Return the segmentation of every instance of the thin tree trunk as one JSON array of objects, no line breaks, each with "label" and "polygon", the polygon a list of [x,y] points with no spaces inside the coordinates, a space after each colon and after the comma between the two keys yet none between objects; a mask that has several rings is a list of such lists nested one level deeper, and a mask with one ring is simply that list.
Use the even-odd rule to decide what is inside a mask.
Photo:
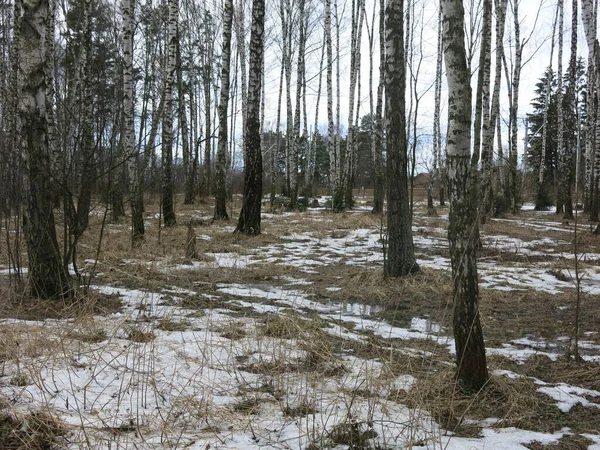
[{"label": "thin tree trunk", "polygon": [[379,3],[379,52],[380,56],[379,77],[379,82],[377,90],[377,99],[375,113],[373,120],[374,126],[373,149],[372,147],[374,170],[374,196],[372,214],[379,214],[383,212],[384,205],[385,185],[383,166],[383,120],[382,116],[383,110],[383,97],[385,73],[385,0],[380,0]]},{"label": "thin tree trunk", "polygon": [[[480,217],[481,215],[481,223],[485,223],[487,219],[493,212],[493,203],[494,199],[493,184],[493,159],[494,137],[496,129],[496,124],[499,114],[501,80],[502,76],[502,58],[504,50],[504,33],[507,4],[507,0],[498,0],[496,7],[496,47],[495,76],[489,118],[487,128],[483,129],[482,168],[482,176],[481,189],[482,195]],[[498,152],[499,156],[497,160],[498,169],[500,172],[504,163],[501,158],[502,152],[501,144],[499,144]],[[501,137],[499,134],[498,138],[500,141]]]},{"label": "thin tree trunk", "polygon": [[442,11],[440,6],[438,17],[438,30],[436,68],[436,74],[434,90],[434,110],[433,133],[433,166],[430,175],[427,194],[428,202],[428,215],[436,215],[433,199],[433,191],[440,176],[438,165],[439,166],[441,162],[439,157],[441,150],[441,127],[440,129],[441,103],[442,73],[443,54],[442,39]]},{"label": "thin tree trunk", "polygon": [[172,169],[173,123],[173,89],[176,67],[177,27],[179,10],[178,9],[178,0],[169,0],[168,44],[167,51],[168,57],[165,102],[165,113],[163,118],[162,139],[162,204],[163,222],[166,227],[170,227],[176,225],[176,217],[174,209],[174,201]]},{"label": "thin tree trunk", "polygon": [[408,175],[407,171],[408,157],[408,145],[406,139],[405,94],[406,83],[405,76],[404,29],[404,15],[403,0],[388,0],[386,8],[386,27],[385,80],[386,102],[387,168],[388,192],[387,196],[388,208],[388,250],[384,265],[385,276],[394,277],[404,276],[419,270],[414,254],[414,249],[412,235],[412,222],[410,214],[408,191]]},{"label": "thin tree trunk", "polygon": [[[560,161],[561,165],[559,172],[559,194],[562,198],[562,202],[564,206],[564,213],[563,218],[567,220],[574,220],[572,196],[572,186],[576,176],[574,164],[574,156],[576,152],[577,144],[577,139],[570,139],[565,142],[564,153]],[[572,7],[572,11],[570,57],[568,72],[567,102],[566,102],[568,114],[577,114],[577,57],[578,11],[578,2],[573,0]],[[577,137],[581,131],[577,129],[575,133]]]},{"label": "thin tree trunk", "polygon": [[457,378],[465,388],[476,391],[482,388],[488,380],[488,375],[483,337],[479,316],[479,299],[476,254],[477,242],[475,230],[477,223],[477,205],[472,204],[473,197],[469,191],[473,188],[470,177],[472,176],[471,155],[471,88],[469,83],[470,75],[467,65],[464,44],[464,11],[461,0],[442,0],[444,52],[448,90],[448,139],[446,148],[449,190],[450,194],[449,237],[453,282],[454,313],[453,327],[456,346]]},{"label": "thin tree trunk", "polygon": [[230,83],[230,64],[231,42],[233,10],[232,0],[225,0],[224,5],[223,32],[222,64],[221,75],[221,89],[220,100],[218,108],[219,126],[219,134],[217,147],[216,174],[216,182],[215,203],[214,220],[228,220],[227,205],[227,143],[228,139],[227,126],[228,107]]},{"label": "thin tree trunk", "polygon": [[258,235],[261,231],[262,170],[262,158],[260,128],[260,115],[262,80],[262,71],[264,48],[263,40],[265,7],[264,0],[253,0],[251,37],[250,44],[249,76],[247,114],[244,148],[245,147],[244,189],[243,202],[237,226],[235,231],[250,235]]}]

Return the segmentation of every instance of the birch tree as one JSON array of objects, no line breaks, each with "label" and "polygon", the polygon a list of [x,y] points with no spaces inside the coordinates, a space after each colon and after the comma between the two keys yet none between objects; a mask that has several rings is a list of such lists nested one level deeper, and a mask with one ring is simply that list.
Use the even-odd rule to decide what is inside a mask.
[{"label": "birch tree", "polygon": [[176,225],[176,217],[174,209],[174,201],[172,167],[173,127],[173,88],[176,68],[177,32],[178,16],[179,12],[178,7],[178,0],[168,0],[168,7],[169,11],[167,45],[167,69],[165,93],[165,111],[163,119],[162,134],[162,207],[164,225],[168,227]]},{"label": "birch tree", "polygon": [[[565,139],[562,150],[559,146],[559,176],[558,193],[560,201],[564,207],[564,213],[563,218],[571,221],[574,217],[573,212],[572,191],[574,177],[578,175],[574,173],[574,158],[576,151],[579,128],[573,134],[575,138]],[[566,91],[566,111],[570,114],[577,114],[578,105],[577,104],[577,51],[578,29],[578,0],[572,1],[570,56],[568,70],[568,83]]]},{"label": "birch tree", "polygon": [[135,154],[134,113],[133,84],[133,46],[134,2],[130,0],[121,0],[123,53],[123,110],[124,132],[124,146],[126,155],[129,155],[129,170],[131,191],[132,231],[131,229],[132,245],[136,245],[144,238],[143,195],[142,187],[139,181],[140,173],[139,155]]},{"label": "birch tree", "polygon": [[433,191],[436,185],[436,181],[440,178],[439,170],[441,149],[441,132],[440,128],[441,108],[442,72],[443,55],[442,36],[442,10],[440,6],[438,16],[437,43],[436,72],[434,86],[434,107],[433,130],[433,164],[428,185],[427,195],[428,209],[428,215],[436,215],[433,199]]},{"label": "birch tree", "polygon": [[[590,213],[590,220],[598,221],[598,191],[597,187],[598,181],[598,174],[596,168],[596,162],[600,157],[597,147],[599,143],[597,138],[598,126],[598,114],[596,102],[588,100],[587,105],[585,141],[586,168],[585,189],[585,199],[584,210]],[[597,94],[598,72],[597,59],[599,55],[597,53],[597,11],[593,0],[581,0],[581,15],[588,51],[587,99],[594,99]]]},{"label": "birch tree", "polygon": [[383,120],[382,116],[383,110],[383,97],[385,73],[385,0],[379,0],[379,53],[380,57],[379,68],[379,80],[377,90],[377,96],[375,112],[372,122],[373,131],[372,146],[372,153],[374,172],[374,193],[372,214],[379,214],[383,212],[384,204],[385,186],[383,164]]},{"label": "birch tree", "polygon": [[224,0],[223,23],[223,34],[222,53],[221,76],[221,88],[220,99],[218,109],[219,130],[215,170],[216,185],[215,188],[215,203],[214,220],[228,220],[227,205],[227,144],[228,140],[227,123],[230,82],[230,63],[233,7],[232,0]]},{"label": "birch tree", "polygon": [[454,309],[453,316],[453,328],[456,345],[457,378],[465,388],[477,391],[487,383],[488,375],[483,337],[479,314],[479,297],[476,255],[477,237],[475,232],[477,223],[477,206],[473,202],[472,190],[476,188],[471,181],[473,167],[470,163],[471,155],[471,98],[470,73],[467,66],[464,33],[464,10],[461,0],[441,0],[443,19],[443,37],[444,55],[448,88],[448,137],[446,151],[450,204],[448,233],[452,268]]},{"label": "birch tree", "polygon": [[263,40],[265,7],[264,0],[253,0],[250,47],[248,96],[246,125],[244,147],[245,162],[244,173],[244,187],[243,202],[237,226],[235,231],[250,235],[258,235],[261,231],[262,170],[262,162],[260,114],[262,82],[262,70],[264,50],[264,44]]},{"label": "birch tree", "polygon": [[387,215],[388,235],[388,248],[387,257],[384,263],[384,272],[386,276],[395,277],[404,276],[419,270],[415,259],[412,235],[412,227],[409,203],[407,166],[408,162],[408,147],[406,137],[405,98],[406,84],[404,38],[404,0],[388,0],[385,12],[386,28],[385,41],[385,79],[386,113],[385,117],[387,140],[387,174],[388,186],[387,193],[388,211]]},{"label": "birch tree", "polygon": [[19,59],[20,85],[18,101],[21,136],[21,146],[26,169],[26,205],[25,210],[26,218],[24,228],[28,252],[29,268],[28,277],[31,294],[44,299],[61,298],[71,295],[70,284],[68,272],[63,265],[56,234],[55,223],[48,170],[51,166],[51,157],[48,145],[47,100],[47,85],[53,82],[52,73],[47,70],[47,59],[54,56],[48,51],[49,41],[55,37],[47,34],[46,29],[49,20],[54,20],[50,16],[49,3],[45,0],[32,0],[16,5],[16,11],[21,12],[19,27],[14,31],[19,37]]},{"label": "birch tree", "polygon": [[[491,105],[487,127],[482,130],[482,144],[481,165],[482,169],[481,184],[481,204],[480,213],[481,223],[485,223],[488,217],[492,212],[494,195],[493,190],[493,160],[494,136],[499,115],[500,107],[500,94],[502,74],[502,62],[504,51],[504,35],[507,0],[498,0],[496,6],[496,18],[495,37],[496,41],[495,56],[495,67],[494,82],[491,100]],[[503,161],[498,158],[498,166],[502,165]],[[500,143],[498,152],[502,151]],[[500,138],[500,132],[497,137]]]}]

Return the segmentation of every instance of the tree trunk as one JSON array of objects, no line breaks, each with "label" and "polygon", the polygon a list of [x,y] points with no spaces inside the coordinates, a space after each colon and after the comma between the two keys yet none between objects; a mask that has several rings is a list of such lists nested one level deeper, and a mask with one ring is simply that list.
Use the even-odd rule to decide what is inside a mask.
[{"label": "tree trunk", "polygon": [[47,36],[45,28],[50,18],[48,0],[37,0],[22,4],[22,15],[19,29],[14,30],[19,36],[19,63],[21,86],[19,94],[19,107],[21,126],[21,139],[26,165],[26,213],[24,227],[27,245],[29,262],[29,284],[32,295],[45,299],[56,298],[63,298],[70,295],[70,283],[68,274],[63,265],[56,234],[51,193],[49,184],[50,152],[48,145],[48,128],[46,116],[46,86],[53,81],[46,69],[47,59],[54,56],[47,51],[48,41],[54,36]]},{"label": "tree trunk", "polygon": [[237,226],[235,231],[250,235],[258,235],[261,231],[262,170],[262,160],[260,126],[260,115],[262,80],[262,68],[264,49],[263,41],[265,6],[264,0],[253,0],[250,46],[249,75],[247,113],[244,148],[245,161],[244,176],[244,187],[243,202]]},{"label": "tree trunk", "polygon": [[333,86],[332,82],[333,72],[333,57],[331,31],[331,0],[325,0],[325,40],[327,59],[327,71],[326,75],[327,95],[328,132],[327,151],[330,157],[330,183],[334,194],[338,186],[337,162],[335,146],[334,121],[333,114]]},{"label": "tree trunk", "polygon": [[511,91],[512,91],[512,101],[509,114],[510,116],[510,141],[508,167],[509,182],[507,187],[509,191],[507,200],[513,213],[517,213],[519,209],[519,192],[517,165],[518,119],[518,113],[519,91],[522,57],[522,45],[520,37],[520,25],[518,13],[518,1],[514,1],[513,6],[515,47],[515,59]]},{"label": "tree trunk", "polygon": [[[574,219],[572,195],[572,187],[575,175],[574,156],[576,152],[577,144],[577,139],[570,139],[565,141],[564,152],[560,161],[561,167],[559,171],[559,182],[558,191],[564,206],[564,219],[569,220]],[[578,20],[578,2],[573,0],[572,7],[572,12],[570,58],[568,70],[568,85],[566,93],[567,99],[566,103],[568,114],[577,114],[577,42]],[[580,131],[578,128],[575,133],[577,137]]]},{"label": "tree trunk", "polygon": [[[492,136],[491,141],[493,144],[493,132],[495,128],[490,122],[490,91],[491,51],[492,19],[492,0],[484,0],[483,11],[482,34],[482,39],[480,53],[476,107],[475,120],[475,145],[474,147],[476,159],[479,160],[479,152],[481,152],[481,169],[482,175],[481,179],[482,195],[480,195],[481,202],[480,213],[480,219],[481,223],[485,223],[491,212],[492,206],[491,184],[492,162],[492,147],[488,145],[490,141],[490,135]],[[485,188],[486,192],[482,193]]]},{"label": "tree trunk", "polygon": [[122,18],[123,54],[123,110],[124,132],[124,149],[129,162],[131,194],[132,228],[131,233],[133,246],[137,245],[144,239],[143,200],[143,194],[142,187],[139,182],[139,173],[140,167],[139,156],[135,150],[134,120],[133,77],[133,30],[135,6],[133,0],[122,0],[121,5]]},{"label": "tree trunk", "polygon": [[298,49],[296,96],[296,101],[293,128],[293,141],[292,152],[290,160],[290,208],[295,210],[297,201],[299,184],[298,170],[300,147],[301,104],[304,80],[305,64],[304,58],[305,56],[306,31],[305,26],[305,0],[298,0],[298,18],[299,26]]},{"label": "tree trunk", "polygon": [[[502,72],[502,57],[504,50],[504,44],[503,42],[507,4],[507,0],[498,0],[496,7],[496,47],[495,76],[492,96],[490,113],[487,128],[483,130],[482,169],[482,177],[481,190],[482,194],[480,214],[481,218],[481,223],[485,223],[487,219],[493,212],[493,203],[494,199],[493,186],[493,160],[494,136],[496,129],[496,123],[499,115],[500,95]],[[498,171],[504,164],[501,157],[502,151],[501,144],[499,144]]]},{"label": "tree trunk", "polygon": [[412,233],[412,224],[409,205],[407,164],[408,160],[408,147],[406,139],[405,96],[406,81],[405,76],[404,32],[404,15],[403,0],[388,0],[386,8],[386,42],[385,65],[386,119],[387,147],[387,173],[388,187],[387,191],[388,213],[388,248],[387,257],[384,263],[384,272],[386,276],[393,277],[405,276],[420,269],[415,260]]},{"label": "tree trunk", "polygon": [[[597,108],[596,102],[587,100],[587,105],[585,155],[586,164],[585,171],[586,175],[585,184],[585,198],[584,211],[590,213],[590,220],[598,221],[598,207],[596,199],[596,174],[594,168],[594,162],[596,158],[596,146]],[[587,99],[593,99],[596,94],[595,86],[597,82],[596,77],[597,73],[596,60],[596,37],[597,29],[596,22],[597,18],[593,0],[581,0],[582,9],[581,14],[588,50]]]},{"label": "tree trunk", "polygon": [[374,171],[374,193],[372,214],[379,214],[383,212],[384,205],[385,185],[383,165],[383,125],[382,121],[383,101],[383,96],[385,72],[385,0],[379,0],[379,52],[380,56],[379,75],[379,81],[377,91],[377,99],[376,103],[375,114],[372,121],[373,125],[373,144],[372,148]]},{"label": "tree trunk", "polygon": [[228,220],[227,205],[227,144],[228,138],[227,125],[230,82],[230,64],[231,42],[233,10],[232,0],[225,0],[224,5],[223,32],[222,64],[221,75],[221,89],[220,100],[218,108],[219,126],[219,134],[217,148],[217,155],[215,168],[216,174],[216,183],[214,220]]},{"label": "tree trunk", "polygon": [[438,30],[436,68],[436,74],[434,90],[434,110],[433,133],[433,166],[430,172],[430,177],[428,185],[427,197],[428,205],[428,215],[436,215],[433,198],[433,191],[440,176],[438,165],[439,166],[441,162],[439,157],[441,150],[441,131],[440,126],[442,75],[443,52],[442,41],[442,12],[440,7],[438,15]]},{"label": "tree trunk", "polygon": [[177,28],[179,10],[178,9],[178,0],[169,0],[168,4],[169,8],[168,35],[168,53],[165,105],[165,113],[163,118],[162,139],[162,202],[163,222],[166,227],[170,227],[176,225],[176,217],[174,209],[174,201],[172,169],[173,123],[173,89],[176,66]]},{"label": "tree trunk", "polygon": [[456,345],[457,377],[460,383],[467,389],[476,391],[482,388],[488,380],[488,375],[483,337],[479,316],[479,299],[476,254],[477,244],[475,230],[477,223],[477,205],[472,204],[472,196],[469,191],[473,188],[470,178],[472,169],[470,162],[471,154],[471,100],[470,73],[467,67],[464,43],[464,11],[461,0],[442,0],[444,53],[448,88],[448,118],[447,167],[450,198],[449,227],[448,231],[452,269],[454,306],[453,327]]}]

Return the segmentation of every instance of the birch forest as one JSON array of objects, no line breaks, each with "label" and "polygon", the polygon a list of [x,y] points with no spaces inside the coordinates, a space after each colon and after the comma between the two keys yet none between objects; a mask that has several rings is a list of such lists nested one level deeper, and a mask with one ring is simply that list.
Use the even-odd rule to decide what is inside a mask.
[{"label": "birch forest", "polygon": [[0,446],[9,449],[465,449],[594,449],[600,446],[600,57],[596,0],[6,0],[0,4]]}]

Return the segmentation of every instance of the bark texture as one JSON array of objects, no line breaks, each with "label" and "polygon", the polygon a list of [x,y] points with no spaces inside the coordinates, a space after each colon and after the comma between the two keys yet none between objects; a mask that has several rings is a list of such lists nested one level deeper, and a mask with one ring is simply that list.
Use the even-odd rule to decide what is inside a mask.
[{"label": "bark texture", "polygon": [[450,207],[448,232],[452,267],[454,308],[453,319],[453,328],[456,344],[457,378],[466,389],[477,390],[483,387],[487,381],[488,375],[483,337],[479,316],[479,299],[476,255],[477,241],[476,231],[477,221],[477,205],[472,204],[472,196],[469,190],[473,186],[470,182],[472,167],[470,163],[471,153],[471,98],[470,73],[467,66],[464,42],[464,10],[461,0],[441,0],[443,16],[443,41],[448,91],[448,136],[446,149]]},{"label": "bark texture", "polygon": [[386,8],[386,47],[385,70],[386,114],[387,150],[388,208],[388,244],[387,257],[384,263],[384,272],[386,276],[395,277],[403,276],[419,270],[414,254],[411,219],[408,190],[408,176],[407,172],[408,148],[406,137],[405,98],[406,81],[405,76],[404,32],[404,15],[403,0],[388,0]]},{"label": "bark texture", "polygon": [[245,161],[244,176],[244,191],[242,208],[236,229],[236,231],[249,235],[258,235],[261,231],[262,170],[262,159],[260,125],[260,114],[262,83],[262,66],[264,50],[263,38],[264,28],[265,5],[264,0],[253,0],[252,15],[252,23],[250,43],[249,76],[247,112],[244,148]]},{"label": "bark texture", "polygon": [[224,5],[223,32],[221,82],[221,88],[220,99],[218,109],[219,130],[215,170],[215,203],[214,220],[228,220],[227,205],[227,146],[228,136],[227,123],[230,81],[230,62],[233,10],[232,0],[225,0]]},{"label": "bark texture", "polygon": [[47,58],[52,56],[47,50],[48,40],[54,37],[47,35],[46,25],[50,19],[48,0],[33,0],[22,2],[22,15],[17,32],[19,36],[19,64],[21,87],[19,93],[19,114],[21,126],[21,145],[26,166],[26,191],[25,230],[29,264],[29,284],[32,295],[45,299],[62,298],[70,295],[70,283],[68,273],[63,265],[56,234],[50,185],[49,171],[51,164],[48,134],[46,95],[47,84],[53,82],[46,70]]}]

